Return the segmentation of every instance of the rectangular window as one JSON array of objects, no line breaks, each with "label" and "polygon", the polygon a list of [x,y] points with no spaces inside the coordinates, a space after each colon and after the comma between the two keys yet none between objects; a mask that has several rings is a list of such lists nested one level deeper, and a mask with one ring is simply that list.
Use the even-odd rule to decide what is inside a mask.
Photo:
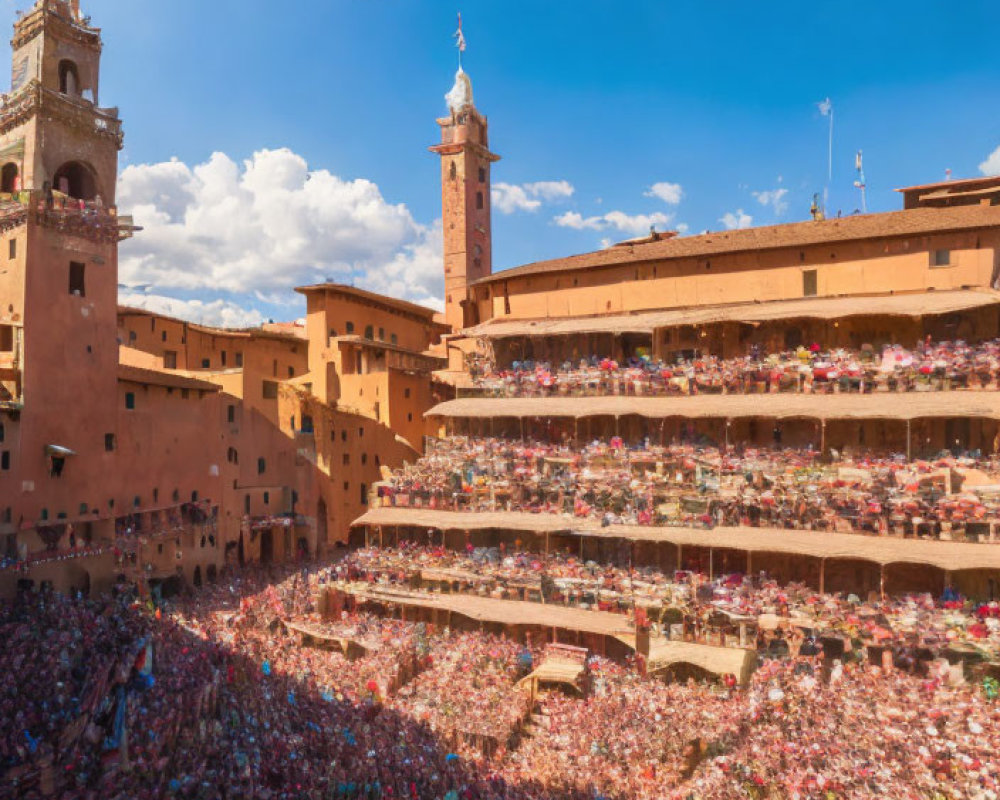
[{"label": "rectangular window", "polygon": [[368,505],[367,485],[363,482],[360,486],[360,503],[364,506]]},{"label": "rectangular window", "polygon": [[263,494],[263,501],[264,505],[269,505],[269,492],[265,491]]},{"label": "rectangular window", "polygon": [[266,380],[262,384],[262,393],[263,399],[277,399],[278,395],[278,382]]},{"label": "rectangular window", "polygon": [[951,266],[951,253],[950,249],[939,249],[931,252],[931,267],[947,267]]},{"label": "rectangular window", "polygon": [[258,458],[257,466],[258,474],[262,474],[266,472],[266,459],[262,458]]},{"label": "rectangular window", "polygon": [[227,352],[225,351],[221,351],[220,356],[221,362],[221,366],[225,367],[227,364]]},{"label": "rectangular window", "polygon": [[9,259],[15,259],[17,255],[17,238],[13,238],[9,240]]},{"label": "rectangular window", "polygon": [[243,367],[243,352],[235,352],[235,367]]},{"label": "rectangular window", "polygon": [[114,433],[106,433],[104,439],[105,445],[105,449],[107,452],[111,452],[115,450],[116,443],[115,438],[116,438]]},{"label": "rectangular window", "polygon": [[808,297],[817,296],[817,270],[813,269],[814,270],[804,270],[802,274],[803,284],[803,296]]},{"label": "rectangular window", "polygon": [[0,325],[0,352],[13,352],[14,348],[14,330],[13,326],[7,325]]},{"label": "rectangular window", "polygon": [[277,377],[278,375],[278,360],[274,358],[273,363],[273,372],[272,370],[273,377]]},{"label": "rectangular window", "polygon": [[343,453],[342,456],[342,462],[343,466],[348,466],[350,463],[350,455],[347,453]]},{"label": "rectangular window", "polygon": [[384,328],[380,327],[378,330],[378,339],[381,341],[385,341],[385,332]]},{"label": "rectangular window", "polygon": [[128,410],[135,410],[135,394],[132,392],[127,392],[125,395],[125,408]]},{"label": "rectangular window", "polygon": [[69,294],[85,297],[85,265],[80,262],[70,262],[69,269]]},{"label": "rectangular window", "polygon": [[167,340],[167,332],[168,331],[164,330],[161,333],[161,340],[164,342],[168,341]]},{"label": "rectangular window", "polygon": [[201,367],[204,369],[209,369],[211,366],[211,362],[209,358],[203,358],[201,361]]},{"label": "rectangular window", "polygon": [[177,369],[177,351],[164,351],[163,360],[163,365],[165,369]]},{"label": "rectangular window", "polygon": [[293,378],[295,377],[295,373],[294,366],[289,365],[287,369],[289,378]]},{"label": "rectangular window", "polygon": [[235,422],[235,415],[236,409],[235,405],[231,404],[227,406],[227,420],[230,424]]},{"label": "rectangular window", "polygon": [[350,335],[354,333],[354,323],[348,320],[345,324],[346,333]]},{"label": "rectangular window", "polygon": [[0,469],[5,470],[5,471],[10,469],[11,459],[11,454],[9,450],[4,450],[0,455]]}]

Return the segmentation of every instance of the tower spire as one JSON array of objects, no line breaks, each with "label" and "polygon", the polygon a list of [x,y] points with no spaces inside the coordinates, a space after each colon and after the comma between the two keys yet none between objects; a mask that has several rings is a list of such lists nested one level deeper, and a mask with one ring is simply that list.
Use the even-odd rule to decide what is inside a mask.
[{"label": "tower spire", "polygon": [[453,37],[456,42],[456,47],[458,50],[458,57],[459,71],[462,71],[462,55],[466,49],[466,41],[463,30],[463,26],[461,13],[459,11],[458,16],[458,27]]}]

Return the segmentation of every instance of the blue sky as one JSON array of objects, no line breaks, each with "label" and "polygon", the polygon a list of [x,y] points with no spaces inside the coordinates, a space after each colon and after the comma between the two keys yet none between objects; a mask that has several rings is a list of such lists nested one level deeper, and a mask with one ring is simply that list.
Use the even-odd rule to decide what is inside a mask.
[{"label": "blue sky", "polygon": [[[122,249],[122,274],[124,298],[216,322],[251,322],[259,317],[292,318],[302,311],[291,285],[329,276],[433,303],[441,294],[435,221],[440,217],[439,168],[429,152],[456,66],[455,13],[462,10],[469,47],[465,57],[478,108],[490,118],[492,148],[503,156],[492,176],[504,195],[494,213],[494,268],[588,250],[640,233],[649,224],[695,232],[737,224],[767,224],[806,218],[811,196],[826,185],[827,127],[815,104],[829,95],[835,112],[834,176],[828,209],[848,213],[861,204],[854,181],[854,153],[863,148],[871,210],[897,209],[896,185],[975,175],[1000,142],[1000,60],[994,56],[1000,4],[981,0],[952,3],[924,0],[808,4],[781,0],[759,3],[467,0],[460,5],[427,0],[294,0],[281,4],[243,0],[82,0],[105,36],[101,104],[119,106],[127,130],[120,204],[130,203],[150,230]],[[30,0],[0,0],[4,25]]]}]

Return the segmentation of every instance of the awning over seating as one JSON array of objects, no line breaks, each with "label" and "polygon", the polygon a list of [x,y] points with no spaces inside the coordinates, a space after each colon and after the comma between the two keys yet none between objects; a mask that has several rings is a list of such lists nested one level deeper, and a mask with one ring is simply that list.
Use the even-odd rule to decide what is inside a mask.
[{"label": "awning over seating", "polygon": [[753,673],[756,657],[753,651],[741,648],[715,646],[677,641],[661,641],[651,646],[648,663],[648,670],[653,674],[677,664],[690,664],[718,676],[729,674],[733,675],[741,685],[746,683]]},{"label": "awning over seating", "polygon": [[826,419],[899,419],[977,417],[995,419],[1000,417],[1000,393],[962,391],[896,394],[883,393],[822,395],[795,393],[761,394],[703,395],[668,397],[639,397],[621,396],[514,398],[465,398],[445,402],[431,408],[424,416],[446,418],[567,418],[640,416],[650,418],[745,418],[749,417]]},{"label": "awning over seating", "polygon": [[538,534],[561,533],[600,539],[619,539],[686,546],[723,548],[746,552],[781,553],[819,558],[858,560],[883,565],[898,563],[922,564],[948,571],[971,570],[1000,570],[1000,545],[929,540],[900,539],[896,537],[751,527],[722,527],[711,529],[625,525],[601,526],[600,519],[576,518],[553,514],[535,514],[519,512],[453,512],[425,509],[385,507],[372,509],[354,522],[354,526],[393,526],[465,531],[480,530],[524,531]]},{"label": "awning over seating", "polygon": [[1000,292],[987,289],[968,289],[873,296],[816,298],[718,306],[698,306],[680,309],[590,317],[549,318],[530,320],[491,320],[464,331],[466,335],[494,338],[571,335],[590,333],[651,333],[658,328],[726,322],[756,323],[786,319],[840,319],[855,316],[873,316],[878,315],[912,317],[930,316],[968,310],[1000,303]]}]

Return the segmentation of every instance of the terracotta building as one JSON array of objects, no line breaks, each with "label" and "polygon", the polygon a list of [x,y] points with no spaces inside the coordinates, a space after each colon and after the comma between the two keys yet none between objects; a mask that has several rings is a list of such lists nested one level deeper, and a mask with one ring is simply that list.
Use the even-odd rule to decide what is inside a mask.
[{"label": "terracotta building", "polygon": [[104,590],[122,576],[145,586],[175,588],[213,578],[224,564],[283,560],[320,552],[346,541],[349,524],[367,506],[368,490],[383,469],[417,457],[424,433],[423,412],[442,398],[431,394],[430,372],[443,364],[430,350],[445,329],[428,309],[346,287],[308,287],[309,325],[282,323],[249,330],[217,329],[117,305],[117,246],[136,229],[115,207],[117,156],[124,138],[116,110],[99,105],[100,31],[83,18],[76,2],[40,0],[15,25],[12,90],[0,112],[0,247],[6,265],[0,275],[0,594],[11,594],[19,581],[50,582],[58,589]]}]

